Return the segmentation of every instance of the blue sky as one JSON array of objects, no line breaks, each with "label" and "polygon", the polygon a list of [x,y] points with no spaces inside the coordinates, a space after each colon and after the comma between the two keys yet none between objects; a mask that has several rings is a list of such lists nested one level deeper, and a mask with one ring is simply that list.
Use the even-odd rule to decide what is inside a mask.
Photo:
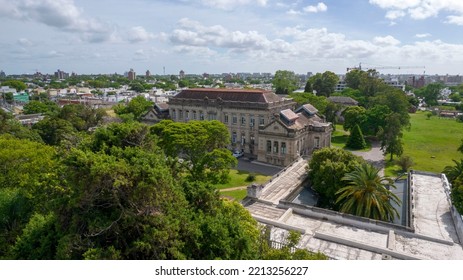
[{"label": "blue sky", "polygon": [[347,67],[352,67],[361,63],[365,67],[393,67],[379,70],[384,73],[447,74],[461,74],[463,67],[463,0],[360,0],[342,1],[328,0],[322,1],[300,0],[132,0],[0,0],[0,69],[8,74],[33,73],[37,70],[43,73],[51,73],[59,69],[80,74],[101,73],[123,73],[131,68],[140,74],[148,70],[155,74],[162,74],[165,66],[165,74],[177,74],[181,69],[187,73],[264,72],[273,73],[277,70],[289,70],[299,73],[332,71],[339,74],[345,73]]}]

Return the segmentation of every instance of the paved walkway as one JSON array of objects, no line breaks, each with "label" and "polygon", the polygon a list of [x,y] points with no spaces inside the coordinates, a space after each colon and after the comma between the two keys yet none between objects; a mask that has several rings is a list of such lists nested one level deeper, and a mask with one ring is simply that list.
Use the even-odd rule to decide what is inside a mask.
[{"label": "paved walkway", "polygon": [[352,151],[353,154],[363,157],[363,158],[374,166],[380,169],[380,173],[378,173],[382,176],[384,176],[384,172],[385,162],[384,158],[383,151],[380,150],[380,143],[378,142],[374,142],[370,151],[365,151],[367,152],[361,151]]}]

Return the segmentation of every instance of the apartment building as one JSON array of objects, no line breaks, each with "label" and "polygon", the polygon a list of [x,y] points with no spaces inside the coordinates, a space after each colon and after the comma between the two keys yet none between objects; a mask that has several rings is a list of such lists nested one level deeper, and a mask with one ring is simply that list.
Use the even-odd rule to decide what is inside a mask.
[{"label": "apartment building", "polygon": [[180,122],[186,122],[190,120],[217,120],[227,125],[231,138],[231,149],[242,151],[248,156],[267,163],[284,166],[296,159],[300,155],[309,155],[316,149],[330,145],[331,133],[331,123],[326,123],[313,106],[309,104],[295,110],[296,104],[292,99],[281,97],[270,91],[251,89],[202,89],[186,89],[169,99],[169,114],[172,120]]}]

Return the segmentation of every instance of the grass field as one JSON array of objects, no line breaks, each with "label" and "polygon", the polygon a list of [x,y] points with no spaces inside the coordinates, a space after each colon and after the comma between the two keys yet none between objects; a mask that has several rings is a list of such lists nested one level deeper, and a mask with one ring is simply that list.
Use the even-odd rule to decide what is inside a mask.
[{"label": "grass field", "polygon": [[404,140],[404,155],[410,156],[413,160],[415,164],[411,169],[439,173],[448,165],[453,165],[452,159],[463,159],[463,154],[457,151],[463,137],[463,123],[456,122],[454,119],[445,119],[434,116],[427,120],[425,113],[420,112],[415,114],[411,114],[411,127],[410,131],[404,131],[403,142]]},{"label": "grass field", "polygon": [[252,182],[247,182],[246,179],[250,173],[246,171],[241,171],[233,169],[229,171],[231,179],[228,183],[224,184],[219,184],[215,186],[221,190],[221,195],[228,197],[234,198],[235,200],[240,201],[246,196],[246,189],[238,190],[233,190],[227,191],[227,189],[247,186],[254,182],[261,184],[266,182],[273,176],[267,176],[259,174],[255,174],[255,180]]},{"label": "grass field", "polygon": [[[231,179],[228,183],[224,184],[219,184],[215,186],[219,189],[224,189],[250,185],[252,182],[247,182],[246,183],[246,179],[250,173],[246,171],[241,171],[233,169],[231,170],[230,171],[230,175]],[[263,183],[269,180],[272,176],[268,176],[257,174],[255,174],[255,179],[253,182],[260,183]]]},{"label": "grass field", "polygon": [[247,190],[245,189],[241,190],[225,191],[221,192],[221,194],[222,196],[232,198],[236,200],[236,201],[240,201],[244,199],[245,198],[247,194]]}]

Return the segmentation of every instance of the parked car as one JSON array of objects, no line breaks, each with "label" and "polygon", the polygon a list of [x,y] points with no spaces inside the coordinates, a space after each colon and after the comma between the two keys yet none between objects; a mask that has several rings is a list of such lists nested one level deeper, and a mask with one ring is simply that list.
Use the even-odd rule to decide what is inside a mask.
[{"label": "parked car", "polygon": [[233,151],[233,155],[235,158],[239,158],[243,156],[243,152],[241,151],[235,151],[237,150]]}]

